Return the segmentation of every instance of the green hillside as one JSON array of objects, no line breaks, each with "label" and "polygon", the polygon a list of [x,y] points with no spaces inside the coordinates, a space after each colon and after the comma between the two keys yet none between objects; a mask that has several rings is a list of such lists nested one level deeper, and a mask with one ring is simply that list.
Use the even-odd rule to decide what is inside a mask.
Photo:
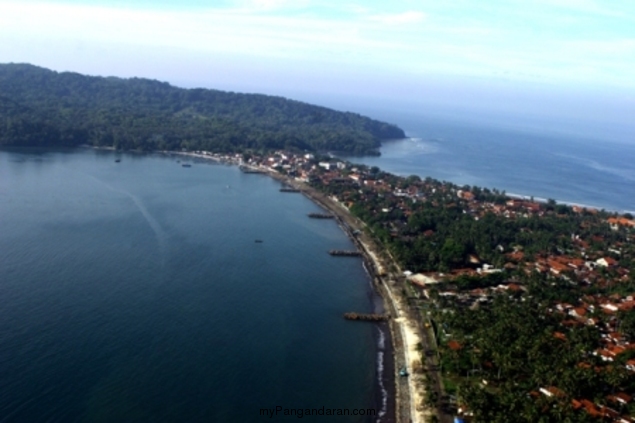
[{"label": "green hillside", "polygon": [[361,154],[376,154],[382,140],[401,138],[405,136],[401,128],[353,113],[337,111],[279,97],[254,94],[244,94],[205,89],[183,89],[153,80],[134,78],[130,79],[95,77],[66,72],[60,73],[27,64],[0,64],[0,145],[23,146],[73,146],[83,144],[145,150],[201,149],[219,151],[240,151],[246,149],[290,149],[314,151],[339,151]]}]

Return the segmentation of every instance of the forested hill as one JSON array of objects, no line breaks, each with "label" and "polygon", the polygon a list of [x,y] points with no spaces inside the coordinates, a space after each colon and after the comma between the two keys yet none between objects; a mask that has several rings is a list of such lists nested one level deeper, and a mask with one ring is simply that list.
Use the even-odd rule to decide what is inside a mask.
[{"label": "forested hill", "polygon": [[334,150],[362,154],[376,153],[382,140],[400,138],[406,136],[400,128],[353,113],[337,111],[279,97],[253,94],[243,94],[204,89],[182,89],[158,81],[134,78],[130,79],[95,77],[66,72],[60,73],[27,64],[0,64],[0,145],[25,146],[73,146],[83,144],[99,146],[113,146],[121,149],[170,150],[185,148],[190,150],[239,151],[246,149],[294,149],[314,151]]}]

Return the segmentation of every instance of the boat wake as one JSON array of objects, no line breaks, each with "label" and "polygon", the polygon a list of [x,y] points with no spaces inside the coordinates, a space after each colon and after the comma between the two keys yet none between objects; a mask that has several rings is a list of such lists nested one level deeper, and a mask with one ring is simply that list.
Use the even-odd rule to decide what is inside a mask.
[{"label": "boat wake", "polygon": [[161,264],[162,268],[165,267],[167,254],[167,237],[159,222],[152,216],[143,203],[140,198],[129,192],[115,187],[91,175],[86,174],[92,179],[99,183],[111,191],[121,194],[129,198],[144,218],[152,230],[157,240],[161,254]]}]

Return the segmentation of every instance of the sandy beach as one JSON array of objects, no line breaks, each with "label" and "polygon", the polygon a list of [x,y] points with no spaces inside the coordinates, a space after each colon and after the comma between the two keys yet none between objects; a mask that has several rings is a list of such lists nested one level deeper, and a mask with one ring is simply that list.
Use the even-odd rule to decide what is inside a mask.
[{"label": "sandy beach", "polygon": [[[417,348],[421,341],[417,322],[411,319],[407,311],[407,305],[401,294],[401,289],[397,281],[403,279],[399,266],[387,254],[379,254],[380,248],[364,230],[365,224],[350,214],[347,209],[333,199],[304,184],[268,170],[267,174],[299,190],[310,199],[335,215],[341,227],[362,252],[377,292],[383,298],[386,310],[393,318],[389,320],[389,324],[394,351],[394,367],[396,422],[422,423],[426,421],[425,416],[430,410],[426,410],[423,406],[424,394],[423,374],[412,370],[421,368],[421,353]],[[405,366],[410,375],[406,377],[399,376],[398,371]]]},{"label": "sandy beach", "polygon": [[[403,355],[403,361],[410,375],[407,379],[408,395],[401,394],[396,400],[402,402],[401,407],[410,407],[410,419],[413,423],[418,422],[425,422],[424,411],[422,407],[424,396],[422,375],[413,370],[421,367],[420,352],[417,348],[421,341],[417,328],[417,323],[410,320],[405,310],[405,305],[396,292],[397,287],[390,278],[396,276],[388,273],[385,279],[388,283],[384,282],[384,286],[389,288],[380,290],[385,302],[389,304],[393,318],[391,322],[391,333],[399,332],[402,343],[401,348],[395,347],[395,358],[399,361],[398,355]],[[374,263],[376,268],[380,269],[388,267],[381,261],[373,251],[373,247],[366,240],[361,243],[367,255]],[[395,382],[398,386],[400,377],[395,373]],[[395,372],[400,371],[399,367],[395,366]]]}]

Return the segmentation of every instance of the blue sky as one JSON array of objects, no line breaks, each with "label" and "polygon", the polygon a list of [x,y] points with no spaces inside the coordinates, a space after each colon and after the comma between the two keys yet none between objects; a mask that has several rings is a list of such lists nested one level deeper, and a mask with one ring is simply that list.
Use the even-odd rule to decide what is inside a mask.
[{"label": "blue sky", "polygon": [[195,86],[283,95],[307,100],[360,99],[461,110],[496,110],[535,114],[563,113],[572,118],[598,118],[598,112],[609,121],[627,121],[635,112],[635,1],[625,0],[442,1],[251,0],[221,1],[60,1],[0,0],[0,62],[27,62],[59,70],[70,70],[89,74],[149,77],[188,87]]}]

